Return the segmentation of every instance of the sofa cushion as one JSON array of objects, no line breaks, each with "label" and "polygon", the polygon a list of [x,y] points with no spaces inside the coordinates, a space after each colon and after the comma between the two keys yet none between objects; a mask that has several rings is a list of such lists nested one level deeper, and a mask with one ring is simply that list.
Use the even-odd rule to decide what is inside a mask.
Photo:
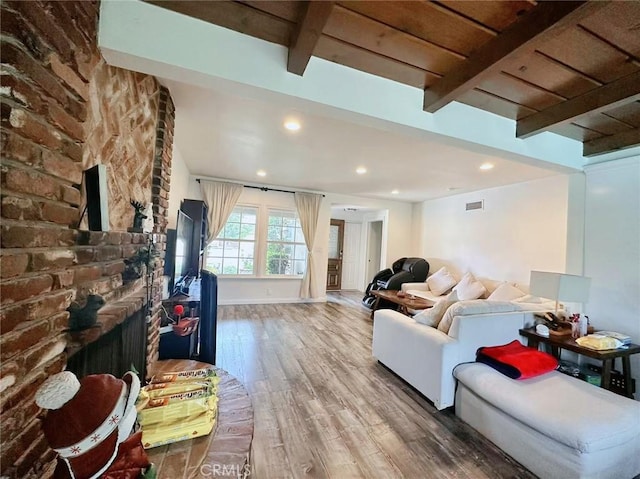
[{"label": "sofa cushion", "polygon": [[513,380],[483,364],[474,363],[457,365],[453,375],[470,390],[496,408],[527,426],[571,448],[584,453],[608,449],[630,441],[637,440],[640,423],[640,403],[555,371],[534,378],[522,380]]},{"label": "sofa cushion", "polygon": [[479,299],[486,291],[485,286],[478,280],[474,276],[471,272],[467,272],[460,281],[454,288],[457,293],[459,300],[461,301]]},{"label": "sofa cushion", "polygon": [[438,325],[438,329],[448,334],[451,325],[455,316],[462,316],[479,314],[500,313],[518,311],[522,308],[509,302],[502,302],[482,300],[478,299],[479,300],[461,301],[453,304],[447,311]]},{"label": "sofa cushion", "polygon": [[506,282],[503,282],[486,298],[490,301],[511,301],[525,296],[525,293],[516,287]]},{"label": "sofa cushion", "polygon": [[521,303],[538,304],[551,302],[552,300],[528,294],[513,300],[514,302]]},{"label": "sofa cushion", "polygon": [[458,300],[455,290],[446,297],[441,299],[431,308],[421,311],[413,316],[414,320],[422,324],[435,328],[437,327],[448,308]]},{"label": "sofa cushion", "polygon": [[441,267],[437,272],[428,277],[426,281],[428,285],[431,292],[436,296],[441,295],[449,290],[456,285],[457,281],[453,275],[444,267]]}]

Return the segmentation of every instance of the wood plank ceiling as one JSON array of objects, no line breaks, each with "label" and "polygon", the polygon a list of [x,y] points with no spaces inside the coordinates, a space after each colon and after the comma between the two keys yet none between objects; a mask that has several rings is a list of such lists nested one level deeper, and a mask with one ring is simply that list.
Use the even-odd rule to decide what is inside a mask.
[{"label": "wood plank ceiling", "polygon": [[432,112],[455,100],[517,121],[517,137],[523,138],[545,131],[551,131],[583,142],[584,156],[592,156],[640,144],[640,1],[539,2],[524,0],[500,1],[253,1],[161,0],[150,3],[290,48],[288,70],[302,76],[311,55],[425,90],[424,110]]}]

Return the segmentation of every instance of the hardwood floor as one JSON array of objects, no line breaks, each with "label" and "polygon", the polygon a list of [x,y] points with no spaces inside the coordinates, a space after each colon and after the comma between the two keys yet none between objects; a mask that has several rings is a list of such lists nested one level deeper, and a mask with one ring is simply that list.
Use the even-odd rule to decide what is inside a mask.
[{"label": "hardwood floor", "polygon": [[273,305],[219,306],[217,364],[244,382],[253,402],[255,422],[251,478],[267,479],[284,478],[470,478],[529,478],[533,476],[447,410],[438,412],[431,404],[371,357],[372,326],[368,310],[360,305],[361,294],[331,292],[328,303]]}]

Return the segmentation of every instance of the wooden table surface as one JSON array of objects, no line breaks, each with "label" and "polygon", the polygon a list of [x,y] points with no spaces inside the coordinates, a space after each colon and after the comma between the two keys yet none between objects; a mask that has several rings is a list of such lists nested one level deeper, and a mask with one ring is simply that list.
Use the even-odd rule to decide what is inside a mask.
[{"label": "wooden table surface", "polygon": [[[250,452],[254,429],[254,419],[252,403],[244,386],[235,378],[222,369],[216,368],[220,381],[218,387],[218,414],[215,429],[209,435],[154,448],[147,450],[149,459],[158,469],[158,479],[184,479],[222,477],[243,477],[250,474]],[[189,360],[170,359],[156,362],[150,369],[150,375],[171,371],[190,370],[211,366],[210,364]]]},{"label": "wooden table surface", "polygon": [[378,308],[381,299],[387,300],[399,305],[399,311],[404,314],[408,315],[408,310],[418,310],[431,308],[435,303],[430,300],[414,296],[413,298],[408,295],[404,296],[398,296],[398,291],[390,290],[372,290],[371,293],[376,296],[376,300],[372,306],[371,319],[374,317],[374,313]]}]

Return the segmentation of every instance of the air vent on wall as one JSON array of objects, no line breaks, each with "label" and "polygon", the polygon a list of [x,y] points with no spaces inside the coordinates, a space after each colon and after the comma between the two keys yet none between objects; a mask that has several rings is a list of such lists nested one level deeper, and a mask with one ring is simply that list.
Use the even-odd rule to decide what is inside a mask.
[{"label": "air vent on wall", "polygon": [[465,211],[469,211],[476,210],[481,210],[484,208],[483,199],[479,201],[472,202],[466,203]]}]

